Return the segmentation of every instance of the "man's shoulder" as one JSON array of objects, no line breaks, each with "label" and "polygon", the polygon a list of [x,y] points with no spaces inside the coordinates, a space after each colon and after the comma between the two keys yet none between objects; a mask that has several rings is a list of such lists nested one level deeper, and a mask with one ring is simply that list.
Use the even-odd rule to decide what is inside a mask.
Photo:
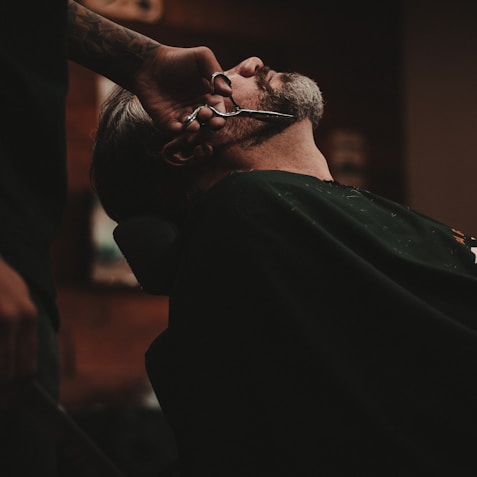
[{"label": "man's shoulder", "polygon": [[210,191],[210,195],[215,197],[220,196],[243,199],[251,194],[255,196],[271,196],[277,199],[282,199],[294,191],[303,190],[313,191],[314,190],[321,191],[329,188],[329,183],[312,176],[278,170],[253,170],[249,171],[233,172],[223,179]]}]

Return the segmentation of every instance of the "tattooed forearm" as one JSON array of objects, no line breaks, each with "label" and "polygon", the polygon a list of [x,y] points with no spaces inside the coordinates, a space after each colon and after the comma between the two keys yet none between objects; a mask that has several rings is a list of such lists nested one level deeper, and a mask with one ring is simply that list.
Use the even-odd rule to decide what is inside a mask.
[{"label": "tattooed forearm", "polygon": [[144,61],[150,51],[156,49],[160,44],[151,39],[98,15],[90,10],[73,1],[69,0],[68,5],[69,45],[69,58],[98,73],[107,77],[127,88],[131,72]]}]

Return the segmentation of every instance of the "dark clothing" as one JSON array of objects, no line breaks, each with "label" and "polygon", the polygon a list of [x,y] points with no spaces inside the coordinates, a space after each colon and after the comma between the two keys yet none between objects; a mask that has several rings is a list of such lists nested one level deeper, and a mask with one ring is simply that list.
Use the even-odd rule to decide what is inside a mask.
[{"label": "dark clothing", "polygon": [[[67,0],[15,0],[2,3],[0,19],[0,62],[2,66],[0,81],[0,100],[3,116],[0,141],[0,256],[24,277],[39,312],[39,370],[37,379],[53,398],[58,399],[59,383],[56,332],[58,324],[54,282],[50,261],[50,248],[59,224],[64,205],[66,189],[65,101],[67,90]],[[20,407],[0,414],[1,441],[0,462],[0,475],[4,477],[55,476],[54,434],[44,422],[44,417],[33,410]]]},{"label": "dark clothing", "polygon": [[166,416],[173,427],[182,461],[183,476],[243,476],[378,477],[477,476],[475,449],[477,441],[477,287],[476,240],[416,212],[371,193],[308,176],[278,171],[255,171],[232,174],[211,189],[191,215],[185,231],[170,300],[170,327],[151,345],[146,357],[148,372]]},{"label": "dark clothing", "polygon": [[0,236],[0,255],[24,277],[37,294],[41,294],[52,315],[56,314],[54,302],[54,289],[49,259],[50,247],[58,226],[64,206],[66,190],[65,101],[67,90],[67,83],[66,0],[50,0],[46,2],[31,0],[7,2],[2,6],[0,34],[2,38],[0,50],[2,69],[0,95],[4,117],[0,142],[0,221],[2,225]]},{"label": "dark clothing", "polygon": [[[55,477],[57,469],[56,443],[58,438],[57,431],[48,413],[45,413],[42,406],[32,404],[28,399],[30,390],[26,390],[20,396],[14,407],[10,407],[5,410],[0,410],[0,477]],[[37,380],[53,399],[58,400],[59,384],[59,362],[57,336],[51,324],[50,316],[43,307],[41,301],[36,301],[33,295],[39,314],[39,369]]]}]

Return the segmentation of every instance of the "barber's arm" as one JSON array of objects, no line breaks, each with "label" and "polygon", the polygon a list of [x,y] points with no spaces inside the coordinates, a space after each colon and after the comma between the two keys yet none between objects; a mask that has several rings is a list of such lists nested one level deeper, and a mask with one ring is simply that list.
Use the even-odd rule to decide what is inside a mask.
[{"label": "barber's arm", "polygon": [[[227,96],[232,92],[230,87],[224,80],[216,81],[215,88],[218,94],[210,95],[210,80],[213,73],[222,70],[213,52],[208,48],[203,46],[188,48],[165,46],[146,36],[122,26],[95,13],[72,0],[68,0],[69,54],[70,59],[108,78],[137,95],[146,110],[159,125],[165,127],[173,134],[181,130],[185,119],[198,104],[209,104],[225,112],[224,99],[222,95]],[[203,108],[200,117],[187,130],[194,133],[200,129],[200,123],[206,123],[211,128],[221,128],[225,123],[224,118],[214,117],[209,108]]]}]

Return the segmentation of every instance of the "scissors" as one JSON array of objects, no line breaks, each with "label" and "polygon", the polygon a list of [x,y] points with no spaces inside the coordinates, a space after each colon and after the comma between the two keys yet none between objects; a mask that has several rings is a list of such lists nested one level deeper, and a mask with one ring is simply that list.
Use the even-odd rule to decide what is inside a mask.
[{"label": "scissors", "polygon": [[[238,116],[243,116],[260,120],[293,119],[294,115],[274,111],[270,111],[242,108],[237,103],[231,94],[229,97],[234,106],[234,111],[222,112],[207,104],[199,106],[188,116],[184,122],[183,128],[186,129],[197,117],[201,109],[206,108],[210,109],[216,115],[220,117],[227,118]],[[231,86],[231,80],[222,72],[217,72],[212,75],[211,82],[211,94],[215,94],[215,81],[217,77],[222,77]]]}]

